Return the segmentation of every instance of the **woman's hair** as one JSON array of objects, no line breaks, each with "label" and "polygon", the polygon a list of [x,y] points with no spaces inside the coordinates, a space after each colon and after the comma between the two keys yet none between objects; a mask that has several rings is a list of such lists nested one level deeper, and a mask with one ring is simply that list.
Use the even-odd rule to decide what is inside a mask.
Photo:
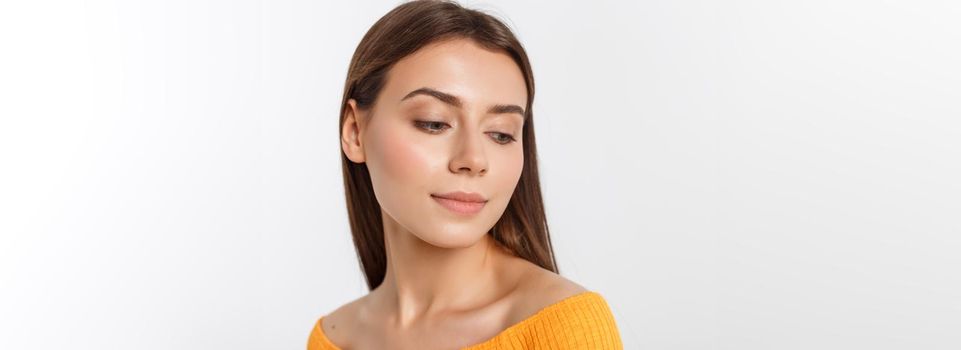
[{"label": "woman's hair", "polygon": [[[532,107],[535,89],[532,70],[525,50],[510,29],[497,18],[479,11],[465,8],[456,3],[448,1],[413,1],[398,6],[379,19],[367,32],[356,49],[350,63],[340,113],[340,131],[344,125],[348,100],[354,98],[359,109],[370,110],[384,84],[388,72],[395,63],[430,43],[448,39],[468,39],[487,49],[505,52],[516,62],[523,74],[527,90],[526,114],[522,134],[524,161],[522,173],[504,213],[492,229],[491,234],[496,242],[516,255],[553,272],[558,273],[551,243],[542,200],[537,163]],[[387,261],[381,210],[375,196],[366,164],[352,162],[341,152],[346,200],[353,240],[369,289],[372,290],[381,284],[385,276]]]}]

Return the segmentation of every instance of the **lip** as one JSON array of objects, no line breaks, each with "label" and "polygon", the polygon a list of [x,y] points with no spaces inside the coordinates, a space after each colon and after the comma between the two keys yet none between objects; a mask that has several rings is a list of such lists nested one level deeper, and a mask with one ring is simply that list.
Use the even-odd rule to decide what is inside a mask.
[{"label": "lip", "polygon": [[432,196],[464,202],[482,203],[488,200],[478,193],[471,193],[459,191],[454,191],[456,192],[451,192],[439,194],[432,194]]},{"label": "lip", "polygon": [[458,191],[440,194],[431,194],[431,197],[442,206],[451,211],[459,214],[468,215],[472,215],[481,211],[486,204],[487,200],[482,196],[476,193],[470,193]]}]

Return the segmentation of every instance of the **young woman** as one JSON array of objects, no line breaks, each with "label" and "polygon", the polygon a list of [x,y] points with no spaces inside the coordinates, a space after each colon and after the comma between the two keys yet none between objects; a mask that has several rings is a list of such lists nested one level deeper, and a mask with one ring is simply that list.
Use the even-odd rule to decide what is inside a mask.
[{"label": "young woman", "polygon": [[350,63],[340,115],[340,134],[346,198],[353,239],[370,292],[318,319],[308,339],[308,349],[621,349],[620,337],[608,304],[600,294],[589,290],[559,275],[552,251],[538,178],[532,107],[534,84],[531,66],[522,45],[502,22],[487,14],[442,1],[415,1],[398,6],[375,23],[361,40]]}]

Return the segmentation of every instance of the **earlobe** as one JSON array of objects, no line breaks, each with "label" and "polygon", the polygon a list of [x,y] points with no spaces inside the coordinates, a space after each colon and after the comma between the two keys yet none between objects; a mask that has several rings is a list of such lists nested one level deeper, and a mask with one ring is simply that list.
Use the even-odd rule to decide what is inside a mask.
[{"label": "earlobe", "polygon": [[349,99],[345,111],[344,121],[342,127],[341,138],[342,148],[344,153],[348,159],[355,163],[365,163],[365,156],[363,146],[362,134],[358,120],[358,111],[355,99]]}]

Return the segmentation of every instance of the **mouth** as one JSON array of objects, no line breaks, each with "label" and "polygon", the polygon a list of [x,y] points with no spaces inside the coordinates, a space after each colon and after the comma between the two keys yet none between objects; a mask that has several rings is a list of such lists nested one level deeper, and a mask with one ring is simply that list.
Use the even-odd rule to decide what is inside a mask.
[{"label": "mouth", "polygon": [[476,214],[482,210],[486,204],[487,199],[475,193],[451,192],[452,193],[438,194],[431,194],[431,197],[439,204],[449,210],[460,215],[472,215]]}]

